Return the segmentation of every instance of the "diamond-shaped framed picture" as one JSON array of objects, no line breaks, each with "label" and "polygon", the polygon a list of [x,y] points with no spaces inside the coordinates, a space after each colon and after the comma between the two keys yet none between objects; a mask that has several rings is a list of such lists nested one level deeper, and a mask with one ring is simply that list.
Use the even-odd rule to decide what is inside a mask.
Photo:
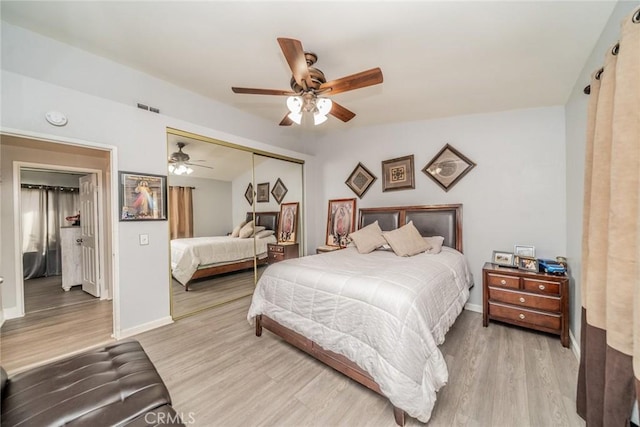
[{"label": "diamond-shaped framed picture", "polygon": [[435,182],[440,187],[447,192],[469,172],[477,165],[449,144],[446,144],[440,151],[422,170],[425,174]]},{"label": "diamond-shaped framed picture", "polygon": [[272,189],[271,193],[278,204],[282,204],[281,203],[288,191],[288,190],[280,178],[278,178]]},{"label": "diamond-shaped framed picture", "polygon": [[370,172],[360,161],[356,167],[345,182],[345,184],[359,197],[357,198],[362,198],[374,182],[376,181],[377,177]]},{"label": "diamond-shaped framed picture", "polygon": [[249,183],[244,195],[249,205],[253,205],[253,201],[254,197],[253,187],[252,183]]}]

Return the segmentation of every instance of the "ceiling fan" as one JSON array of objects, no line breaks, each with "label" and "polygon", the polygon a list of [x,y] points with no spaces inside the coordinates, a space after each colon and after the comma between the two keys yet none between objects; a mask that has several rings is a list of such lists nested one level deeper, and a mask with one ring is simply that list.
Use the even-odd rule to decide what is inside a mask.
[{"label": "ceiling fan", "polygon": [[290,111],[279,124],[283,126],[289,126],[293,123],[300,124],[304,113],[312,113],[316,125],[324,122],[328,113],[344,122],[351,120],[356,114],[332,100],[323,96],[336,94],[382,83],[383,77],[380,68],[375,68],[327,82],[323,72],[313,66],[317,60],[317,55],[303,50],[302,43],[298,40],[286,38],[277,38],[278,42],[292,72],[292,77],[290,83],[291,90],[280,90],[232,87],[232,92],[240,94],[250,94],[288,96],[287,105]]},{"label": "ceiling fan", "polygon": [[171,174],[178,175],[189,174],[193,173],[193,169],[189,166],[194,166],[203,168],[214,169],[213,167],[203,165],[194,163],[192,162],[203,162],[206,160],[198,160],[190,161],[190,156],[182,151],[182,150],[187,144],[183,142],[177,142],[178,151],[171,153],[168,159],[169,164],[168,169]]}]

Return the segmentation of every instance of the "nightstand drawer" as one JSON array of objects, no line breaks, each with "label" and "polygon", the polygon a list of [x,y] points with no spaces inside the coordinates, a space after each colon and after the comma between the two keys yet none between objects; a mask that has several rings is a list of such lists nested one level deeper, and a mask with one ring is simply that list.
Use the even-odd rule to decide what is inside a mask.
[{"label": "nightstand drawer", "polygon": [[533,309],[557,312],[561,311],[560,297],[555,297],[540,295],[536,295],[527,293],[489,287],[489,299],[494,301],[503,302]]},{"label": "nightstand drawer", "polygon": [[519,288],[519,278],[510,276],[493,274],[488,274],[488,285],[498,287],[505,287],[517,289]]},{"label": "nightstand drawer", "polygon": [[275,252],[284,253],[284,247],[279,245],[275,245],[269,244],[268,247],[268,251],[271,252]]},{"label": "nightstand drawer", "polygon": [[491,317],[501,318],[516,324],[527,324],[550,329],[551,330],[561,330],[561,314],[556,314],[546,313],[515,307],[508,306],[494,303],[490,301],[489,304],[489,313]]},{"label": "nightstand drawer", "polygon": [[535,279],[523,278],[523,284],[524,290],[551,295],[560,295],[560,287],[559,283],[540,280]]},{"label": "nightstand drawer", "polygon": [[283,253],[272,252],[270,253],[269,254],[269,263],[273,263],[277,262],[282,261],[286,258],[285,257]]}]

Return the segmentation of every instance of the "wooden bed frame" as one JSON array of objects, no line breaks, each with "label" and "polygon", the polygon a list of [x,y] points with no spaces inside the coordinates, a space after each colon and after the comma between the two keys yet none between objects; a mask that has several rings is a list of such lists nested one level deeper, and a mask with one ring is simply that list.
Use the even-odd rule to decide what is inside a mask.
[{"label": "wooden bed frame", "polygon": [[[196,279],[207,278],[226,273],[239,271],[254,268],[254,265],[259,266],[264,265],[268,263],[268,255],[261,259],[254,257],[255,259],[246,260],[215,266],[199,269],[195,272],[189,281],[185,285],[185,291],[189,291],[189,287],[192,281]],[[274,230],[277,234],[279,211],[277,212],[255,212],[255,226],[265,226],[267,230]],[[254,212],[246,212],[246,221],[251,221],[254,217]]]},{"label": "wooden bed frame", "polygon": [[[443,245],[462,251],[462,204],[449,204],[445,205],[398,207],[366,208],[359,210],[358,229],[377,221],[383,231],[389,231],[400,227],[412,221],[423,237],[439,235],[445,238]],[[257,337],[261,337],[263,328],[279,336],[285,341],[368,388],[384,396],[381,391],[379,386],[368,373],[346,357],[324,349],[311,340],[282,325],[265,315],[260,315],[255,317],[255,333]],[[392,405],[396,423],[400,426],[404,426],[406,415],[403,410]]]}]

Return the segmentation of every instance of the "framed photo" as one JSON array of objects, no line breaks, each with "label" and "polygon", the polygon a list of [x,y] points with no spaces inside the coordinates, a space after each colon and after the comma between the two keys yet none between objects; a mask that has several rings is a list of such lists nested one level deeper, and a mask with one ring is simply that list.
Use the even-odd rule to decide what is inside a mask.
[{"label": "framed photo", "polygon": [[355,231],[356,213],[356,198],[342,199],[329,200],[328,207],[326,242],[326,246],[333,246],[346,247],[348,234]]},{"label": "framed photo", "polygon": [[244,195],[249,205],[253,205],[253,200],[254,196],[253,187],[252,183],[249,183],[246,190]]},{"label": "framed photo", "polygon": [[278,232],[278,242],[288,243],[295,243],[297,238],[297,219],[299,202],[294,202],[292,203],[285,203],[281,204],[280,209]]},{"label": "framed photo", "polygon": [[120,221],[136,221],[167,220],[167,213],[166,176],[119,171],[119,177]]},{"label": "framed photo", "polygon": [[492,263],[502,266],[511,267],[515,267],[515,255],[509,252],[497,251],[494,250],[492,256]]},{"label": "framed photo", "polygon": [[538,272],[539,270],[539,266],[538,261],[537,259],[532,257],[518,256],[517,259],[517,267],[522,270],[525,270],[534,272]]},{"label": "framed photo", "polygon": [[266,183],[261,183],[257,184],[257,191],[256,200],[258,203],[269,202],[269,188],[270,184],[268,182]]},{"label": "framed photo", "polygon": [[415,189],[414,168],[414,158],[413,154],[408,156],[382,161],[383,187],[383,192],[389,191],[409,189]]},{"label": "framed photo", "polygon": [[271,193],[278,204],[282,204],[281,203],[285,196],[288,191],[288,190],[282,181],[278,178],[272,189]]},{"label": "framed photo", "polygon": [[534,246],[522,245],[515,245],[514,248],[514,253],[516,256],[531,257],[531,258],[535,257],[535,248]]},{"label": "framed photo", "polygon": [[372,174],[360,161],[356,167],[345,182],[345,184],[359,197],[357,198],[362,198],[367,191],[371,186],[377,177]]},{"label": "framed photo", "polygon": [[476,166],[476,164],[447,143],[440,151],[422,170],[430,178],[444,190],[447,191],[463,178],[468,172]]}]

